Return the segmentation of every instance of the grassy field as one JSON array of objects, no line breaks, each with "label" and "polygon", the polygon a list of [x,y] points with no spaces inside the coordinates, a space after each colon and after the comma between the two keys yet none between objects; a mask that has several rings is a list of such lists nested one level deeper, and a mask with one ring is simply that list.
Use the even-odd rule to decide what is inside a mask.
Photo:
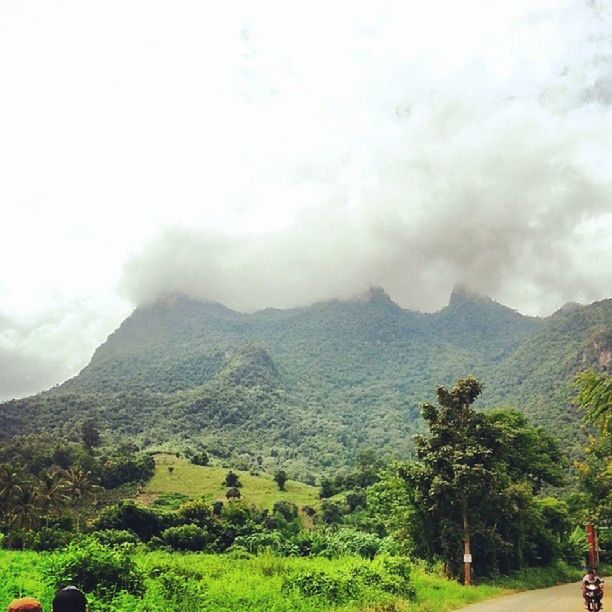
[{"label": "grassy field", "polygon": [[[184,459],[171,454],[159,454],[155,456],[156,462],[155,474],[149,482],[141,488],[136,500],[148,506],[163,494],[178,493],[194,497],[203,496],[211,500],[226,500],[225,494],[229,488],[222,483],[229,469],[215,466],[200,466],[191,464]],[[320,502],[317,488],[306,484],[289,480],[285,485],[286,491],[280,491],[272,476],[265,474],[254,476],[244,471],[234,470],[243,486],[239,489],[243,500],[250,504],[271,509],[275,502],[283,500],[295,503],[300,509],[304,506],[319,507]]]},{"label": "grassy field", "polygon": [[[548,586],[576,579],[580,572],[560,563],[548,568],[533,569],[510,578],[503,578],[495,583],[465,587],[417,564],[412,570],[411,577],[416,594],[408,599],[367,584],[363,585],[350,597],[338,598],[306,594],[295,587],[299,575],[325,574],[327,581],[346,574],[356,567],[380,567],[380,560],[368,561],[353,557],[331,560],[324,558],[283,558],[268,554],[245,558],[240,556],[193,553],[147,552],[143,550],[134,554],[135,561],[146,577],[146,592],[140,597],[119,593],[112,601],[104,603],[90,598],[90,612],[164,612],[177,610],[279,612],[332,612],[362,611],[367,612],[448,612],[469,604],[519,590]],[[49,611],[54,590],[43,582],[43,569],[51,554],[0,550],[0,610],[4,610],[13,598],[26,595],[38,598]]]},{"label": "grassy field", "polygon": [[[374,563],[351,557],[335,560],[320,558],[283,558],[267,555],[244,559],[226,555],[213,555],[194,553],[140,552],[135,555],[137,563],[147,574],[146,593],[140,598],[121,593],[107,604],[91,600],[90,611],[127,612],[155,612],[192,609],[226,612],[233,611],[274,612],[295,611],[299,612],[330,611],[441,612],[507,592],[503,587],[482,586],[467,588],[416,568],[413,573],[416,596],[412,601],[371,587],[362,588],[356,597],[338,602],[322,596],[309,596],[291,588],[292,578],[297,572],[324,572],[328,575],[345,572],[358,565]],[[28,552],[0,551],[0,610],[4,610],[13,598],[26,595],[38,598],[43,604],[45,611],[49,610],[54,591],[43,583],[43,570],[48,554]],[[180,577],[178,586],[158,576],[164,571]],[[193,608],[187,607],[179,599],[184,596],[192,600]]]}]

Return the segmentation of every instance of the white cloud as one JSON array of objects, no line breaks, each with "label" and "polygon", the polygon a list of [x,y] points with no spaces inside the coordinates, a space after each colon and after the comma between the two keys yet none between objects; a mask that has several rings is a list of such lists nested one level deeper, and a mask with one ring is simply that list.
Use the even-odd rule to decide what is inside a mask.
[{"label": "white cloud", "polygon": [[5,350],[49,362],[56,359],[73,373],[128,311],[131,300],[150,299],[171,291],[182,291],[249,309],[267,305],[291,305],[358,291],[369,284],[383,284],[404,306],[431,309],[442,305],[453,282],[466,280],[522,311],[546,314],[566,300],[592,300],[610,294],[610,148],[612,41],[612,3],[562,0],[487,2],[233,2],[222,6],[192,1],[112,0],[102,3],[5,0],[0,11],[0,174],[1,239],[0,310],[27,331],[17,334],[13,324],[0,326]]}]

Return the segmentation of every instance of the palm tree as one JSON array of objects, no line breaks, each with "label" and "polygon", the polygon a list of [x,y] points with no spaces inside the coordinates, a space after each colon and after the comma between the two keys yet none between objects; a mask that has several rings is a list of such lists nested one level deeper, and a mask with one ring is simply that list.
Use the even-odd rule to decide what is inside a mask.
[{"label": "palm tree", "polygon": [[21,494],[26,481],[21,472],[13,466],[8,464],[0,465],[0,518],[8,516],[11,512],[15,498]]},{"label": "palm tree", "polygon": [[66,490],[68,495],[76,507],[77,511],[76,515],[77,519],[76,528],[78,534],[80,526],[80,514],[79,510],[81,505],[90,499],[95,499],[97,492],[101,490],[101,487],[93,483],[91,476],[91,472],[85,470],[79,467],[69,469],[66,473]]},{"label": "palm tree", "polygon": [[59,470],[48,470],[40,475],[37,490],[41,508],[44,515],[48,516],[54,514],[60,517],[63,510],[70,498],[68,494],[68,483]]},{"label": "palm tree", "polygon": [[41,510],[40,501],[37,494],[36,488],[29,483],[21,487],[20,493],[15,496],[10,513],[10,526],[19,528],[25,530],[31,530],[38,526],[41,516]]}]

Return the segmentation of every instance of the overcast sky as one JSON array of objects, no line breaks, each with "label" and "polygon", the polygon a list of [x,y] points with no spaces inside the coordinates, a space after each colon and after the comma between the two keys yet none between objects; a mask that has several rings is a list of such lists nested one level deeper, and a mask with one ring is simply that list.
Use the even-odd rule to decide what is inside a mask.
[{"label": "overcast sky", "polygon": [[289,307],[335,297],[349,297],[379,284],[403,307],[432,311],[444,306],[454,283],[465,283],[526,314],[548,315],[567,301],[589,302],[612,296],[612,3],[597,1],[423,1],[227,2],[132,0],[0,0],[0,399],[36,392],[73,375],[86,364],[93,351],[135,306],[177,291],[246,311],[268,306]]}]

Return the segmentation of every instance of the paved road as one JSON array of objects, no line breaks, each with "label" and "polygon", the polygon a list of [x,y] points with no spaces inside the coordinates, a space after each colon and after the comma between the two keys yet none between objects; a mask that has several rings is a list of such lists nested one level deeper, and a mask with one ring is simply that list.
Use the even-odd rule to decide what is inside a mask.
[{"label": "paved road", "polygon": [[[580,592],[580,583],[574,583],[555,587],[524,592],[468,606],[462,609],[466,612],[583,612],[584,608]],[[609,607],[612,609],[612,604],[608,602],[603,611]],[[610,600],[610,592],[606,596]],[[606,603],[606,597],[603,602]]]}]

